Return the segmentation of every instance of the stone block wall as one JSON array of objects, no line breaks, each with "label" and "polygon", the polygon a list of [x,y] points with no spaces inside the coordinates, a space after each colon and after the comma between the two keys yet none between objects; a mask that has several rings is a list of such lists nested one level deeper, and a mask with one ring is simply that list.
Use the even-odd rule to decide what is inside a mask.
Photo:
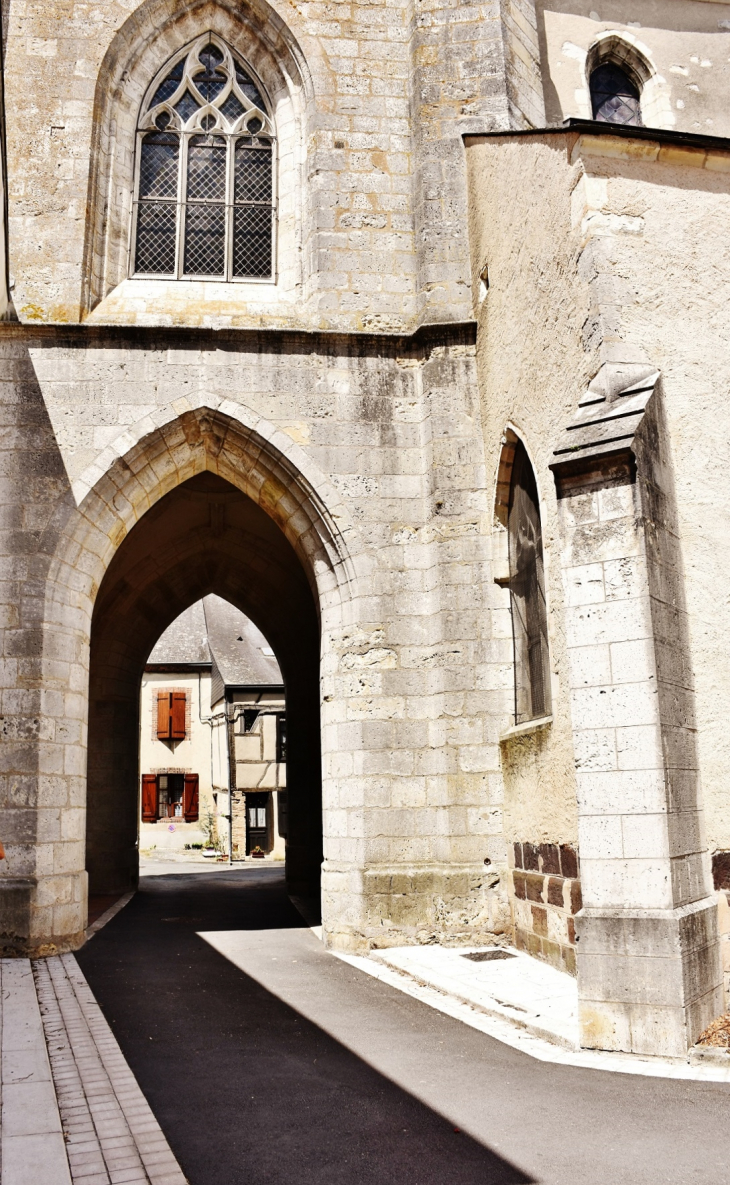
[{"label": "stone block wall", "polygon": [[713,883],[718,903],[718,930],[719,934],[725,1004],[725,1009],[730,1009],[730,851],[715,851],[712,856],[712,865]]},{"label": "stone block wall", "polygon": [[516,947],[572,975],[576,975],[575,926],[574,918],[582,905],[582,900],[578,854],[572,845],[565,844],[517,842],[512,845],[511,859],[513,892],[514,943]]}]

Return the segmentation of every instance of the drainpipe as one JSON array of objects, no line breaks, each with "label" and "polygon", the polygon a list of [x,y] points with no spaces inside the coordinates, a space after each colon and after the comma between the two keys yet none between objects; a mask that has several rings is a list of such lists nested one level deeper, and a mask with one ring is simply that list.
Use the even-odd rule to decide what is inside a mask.
[{"label": "drainpipe", "polygon": [[236,773],[234,727],[236,717],[235,705],[230,705],[233,711],[229,712],[229,703],[226,699],[226,723],[229,759],[229,795],[228,828],[229,863],[232,869],[233,861],[233,847],[232,830],[233,808],[233,794],[236,782]]}]

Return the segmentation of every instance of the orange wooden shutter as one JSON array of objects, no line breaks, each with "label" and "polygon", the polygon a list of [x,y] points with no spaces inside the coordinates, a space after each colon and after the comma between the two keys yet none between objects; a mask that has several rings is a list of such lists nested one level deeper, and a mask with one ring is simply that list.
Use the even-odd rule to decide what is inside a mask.
[{"label": "orange wooden shutter", "polygon": [[197,774],[185,774],[184,779],[183,810],[183,814],[186,822],[193,822],[198,820],[199,816],[199,779]]},{"label": "orange wooden shutter", "polygon": [[170,739],[170,726],[171,722],[170,703],[170,693],[166,692],[158,692],[157,705],[157,735],[158,739],[165,740]]},{"label": "orange wooden shutter", "polygon": [[155,822],[158,817],[157,780],[156,775],[142,775],[142,822]]},{"label": "orange wooden shutter", "polygon": [[171,721],[170,738],[178,740],[186,738],[186,692],[173,692],[171,696]]}]

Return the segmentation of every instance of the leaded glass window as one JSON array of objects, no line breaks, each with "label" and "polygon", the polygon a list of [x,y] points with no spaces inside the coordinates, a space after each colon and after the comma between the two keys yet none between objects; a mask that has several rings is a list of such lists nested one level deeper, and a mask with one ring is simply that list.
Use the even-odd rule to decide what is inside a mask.
[{"label": "leaded glass window", "polygon": [[533,469],[524,446],[518,441],[516,445],[511,476],[508,513],[509,579],[515,662],[515,720],[517,724],[549,714],[551,700],[545,588],[541,524],[537,489]]},{"label": "leaded glass window", "polygon": [[640,104],[640,91],[622,68],[612,61],[606,61],[593,70],[590,77],[590,85],[593,119],[600,122],[607,122],[632,126],[643,126]]},{"label": "leaded glass window", "polygon": [[138,176],[134,213],[133,273],[177,278],[270,279],[273,273],[274,203],[274,128],[262,90],[249,68],[237,59],[223,41],[213,34],[205,34],[154,81],[139,121]]}]

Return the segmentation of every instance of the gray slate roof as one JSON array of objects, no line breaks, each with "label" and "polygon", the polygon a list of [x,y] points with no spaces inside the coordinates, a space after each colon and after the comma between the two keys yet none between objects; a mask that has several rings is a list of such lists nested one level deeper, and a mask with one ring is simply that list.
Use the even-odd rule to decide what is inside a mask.
[{"label": "gray slate roof", "polygon": [[281,671],[265,637],[240,610],[216,595],[211,595],[197,602],[180,615],[161,636],[149,656],[146,665],[178,664],[203,665],[215,664],[226,686],[283,686]]}]

